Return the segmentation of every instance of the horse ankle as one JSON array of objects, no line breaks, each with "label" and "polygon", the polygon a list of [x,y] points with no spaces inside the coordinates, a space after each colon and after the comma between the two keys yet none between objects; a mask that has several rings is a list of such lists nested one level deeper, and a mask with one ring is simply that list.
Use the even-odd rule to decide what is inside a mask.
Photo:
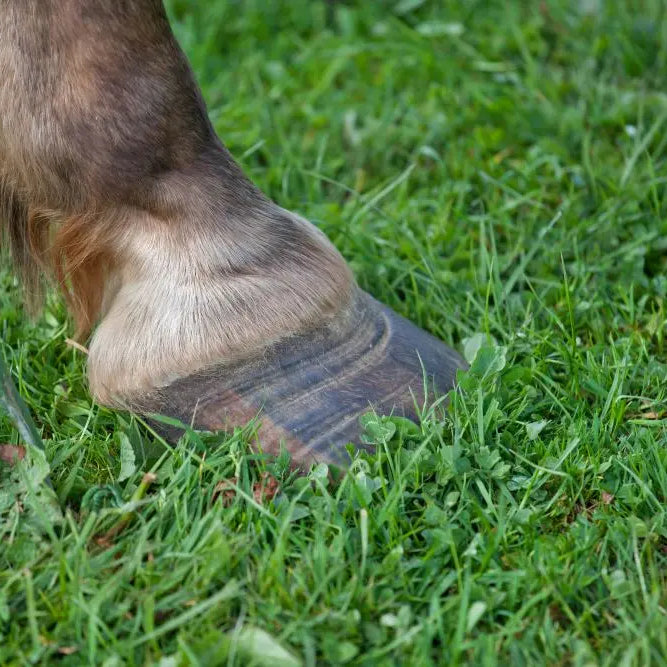
[{"label": "horse ankle", "polygon": [[354,283],[346,263],[325,236],[306,220],[281,208],[249,188],[242,203],[237,189],[231,194],[228,184],[217,178],[215,169],[188,183],[187,175],[171,175],[162,186],[162,202],[178,201],[177,210],[168,212],[163,205],[162,217],[137,209],[120,212],[122,231],[115,235],[100,322],[90,345],[89,375],[92,392],[103,403],[124,402],[212,364],[231,362],[257,355],[271,343],[325,324],[348,305]]}]

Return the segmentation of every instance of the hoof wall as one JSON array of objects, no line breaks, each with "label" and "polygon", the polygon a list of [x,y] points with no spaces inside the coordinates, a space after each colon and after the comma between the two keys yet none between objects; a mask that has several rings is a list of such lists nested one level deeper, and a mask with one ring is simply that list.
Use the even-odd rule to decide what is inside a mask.
[{"label": "hoof wall", "polygon": [[359,290],[353,304],[345,314],[321,329],[298,335],[269,346],[260,357],[215,367],[178,380],[156,392],[144,405],[141,411],[162,413],[203,430],[229,430],[259,417],[258,436],[263,452],[278,453],[282,441],[290,452],[295,465],[307,465],[316,461],[345,465],[350,461],[344,446],[349,442],[359,443],[360,430],[359,417],[373,408],[380,413],[415,418],[414,404],[423,401],[425,376],[430,390],[446,393],[454,386],[456,371],[467,366],[462,358],[440,341]]}]

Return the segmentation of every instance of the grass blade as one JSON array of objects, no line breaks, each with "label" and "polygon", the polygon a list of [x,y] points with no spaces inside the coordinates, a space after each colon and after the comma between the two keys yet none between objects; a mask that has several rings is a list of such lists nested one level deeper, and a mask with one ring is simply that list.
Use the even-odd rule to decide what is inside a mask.
[{"label": "grass blade", "polygon": [[0,408],[7,413],[11,420],[14,424],[25,443],[30,446],[34,447],[43,451],[44,449],[42,441],[33,421],[28,409],[15,386],[11,378],[10,372],[1,356],[0,359]]}]

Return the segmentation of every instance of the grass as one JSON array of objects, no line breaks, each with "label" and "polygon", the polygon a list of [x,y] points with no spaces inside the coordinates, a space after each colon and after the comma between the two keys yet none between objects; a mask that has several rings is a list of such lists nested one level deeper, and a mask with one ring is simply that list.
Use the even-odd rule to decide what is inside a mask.
[{"label": "grass", "polygon": [[[45,442],[46,460],[33,448],[21,465],[0,465],[0,663],[137,665],[494,664],[658,665],[667,663],[667,363],[665,346],[667,295],[667,9],[661,1],[441,2],[424,0],[346,3],[169,1],[175,31],[194,66],[217,130],[252,178],[277,202],[310,217],[338,244],[365,289],[470,356],[476,358],[443,418],[431,411],[416,432],[386,420],[370,420],[367,433],[378,442],[378,455],[358,457],[341,483],[331,484],[322,465],[300,479],[288,474],[285,457],[272,462],[247,451],[248,428],[227,436],[190,433],[172,451],[139,419],[93,405],[85,387],[85,358],[64,341],[70,330],[62,303],[52,295],[41,319],[32,324],[22,312],[16,283],[5,267],[0,274],[1,352]],[[0,443],[23,442],[9,419],[0,419]],[[258,492],[268,472],[280,482],[273,500]]]}]

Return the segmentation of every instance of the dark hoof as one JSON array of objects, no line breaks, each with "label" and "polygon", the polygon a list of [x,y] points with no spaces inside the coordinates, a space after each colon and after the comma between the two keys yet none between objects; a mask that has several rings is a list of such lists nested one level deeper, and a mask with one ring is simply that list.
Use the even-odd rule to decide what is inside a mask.
[{"label": "dark hoof", "polygon": [[345,465],[349,459],[344,447],[349,441],[359,445],[359,416],[374,408],[379,414],[392,414],[415,418],[415,400],[420,404],[424,396],[424,367],[429,388],[444,394],[454,386],[456,370],[467,366],[462,358],[438,340],[360,290],[350,311],[325,328],[293,337],[270,346],[260,358],[219,366],[176,381],[158,392],[148,403],[148,411],[160,412],[203,430],[228,430],[248,422],[255,417],[259,418],[258,438],[263,451],[277,454],[283,441],[298,466],[320,461]]}]

